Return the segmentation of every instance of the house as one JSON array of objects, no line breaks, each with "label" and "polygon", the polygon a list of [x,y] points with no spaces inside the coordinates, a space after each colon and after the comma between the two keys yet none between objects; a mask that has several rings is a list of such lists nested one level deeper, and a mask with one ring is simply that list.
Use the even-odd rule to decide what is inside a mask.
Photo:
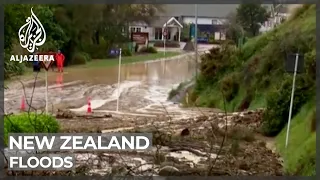
[{"label": "house", "polygon": [[[129,27],[131,33],[148,33],[148,40],[151,41],[163,40],[166,37],[167,40],[176,41],[180,41],[181,31],[183,27],[183,26],[176,18],[168,16],[157,16],[154,21],[148,24],[144,22],[136,22],[132,24],[131,23]],[[165,31],[166,28],[166,33]]]},{"label": "house", "polygon": [[300,6],[301,5],[290,4],[292,5],[280,4],[279,4],[274,7],[272,6],[268,6],[268,10],[270,14],[271,17],[261,25],[260,32],[263,33],[271,30],[284,21],[291,15],[293,9],[294,9]]},{"label": "house", "polygon": [[[154,21],[148,24],[143,22],[137,22],[131,23],[129,27],[131,33],[148,33],[148,41],[162,41],[165,39],[169,41],[181,41],[182,35],[182,31],[186,31],[186,27],[196,23],[195,16],[195,4],[164,4],[164,12],[157,14]],[[238,5],[236,4],[197,4],[198,17],[197,22],[198,30],[203,31],[205,35],[208,33],[212,34],[220,40],[223,35],[220,35],[223,31],[223,25],[225,21],[228,14],[236,9]],[[191,32],[190,36],[194,36],[194,30]],[[201,36],[199,36],[198,41],[201,40]],[[219,38],[216,34],[219,33],[219,34]]]}]

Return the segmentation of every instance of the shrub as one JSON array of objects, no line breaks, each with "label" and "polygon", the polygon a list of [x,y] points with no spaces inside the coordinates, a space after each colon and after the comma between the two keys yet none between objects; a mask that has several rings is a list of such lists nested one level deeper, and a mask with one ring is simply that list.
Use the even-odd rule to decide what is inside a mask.
[{"label": "shrub", "polygon": [[147,48],[149,53],[157,53],[157,49],[153,47],[149,47]]},{"label": "shrub", "polygon": [[132,56],[132,51],[131,53],[130,49],[122,49],[122,52],[121,52],[123,56]]},{"label": "shrub", "polygon": [[157,52],[156,48],[152,47],[147,47],[145,46],[141,48],[139,52],[144,53],[157,53]]},{"label": "shrub", "polygon": [[248,90],[246,95],[242,100],[238,108],[238,111],[244,111],[248,109],[249,108],[253,98],[252,99],[253,94],[249,91]]},{"label": "shrub", "polygon": [[178,94],[179,94],[179,93],[183,88],[185,84],[186,83],[180,83],[178,86],[178,87],[171,89],[170,93],[169,91],[168,100],[170,100],[171,99]]},{"label": "shrub", "polygon": [[4,136],[5,140],[5,144],[7,144],[8,137],[8,133],[55,133],[59,132],[60,128],[58,121],[52,116],[48,115],[31,113],[30,114],[26,113],[25,113],[20,114],[7,116],[4,118],[4,129],[5,133]]},{"label": "shrub", "polygon": [[84,52],[82,52],[82,53],[86,60],[86,62],[88,62],[92,60],[90,55],[88,53]]},{"label": "shrub", "polygon": [[[166,41],[165,45],[167,46],[165,47],[172,48],[179,48],[180,46],[179,42],[171,41]],[[162,41],[158,41],[154,43],[154,47],[164,47],[164,42]]]},{"label": "shrub", "polygon": [[108,51],[106,50],[110,49],[110,45],[109,44],[105,42],[101,42],[100,44],[83,44],[81,49],[78,50],[80,51],[84,51],[88,53],[91,57],[93,59],[103,59],[107,58],[108,54]]},{"label": "shrub", "polygon": [[80,52],[78,52],[74,54],[71,60],[71,64],[74,65],[86,64],[87,60],[88,61],[87,57],[88,58],[86,53]]},{"label": "shrub", "polygon": [[6,49],[4,55],[4,79],[8,79],[13,76],[20,75],[22,75],[25,71],[25,63],[21,63],[11,62],[10,59],[11,54],[15,54],[9,50]]},{"label": "shrub", "polygon": [[[278,134],[282,130],[286,124],[288,120],[290,101],[292,86],[292,78],[286,78],[286,79],[281,87],[274,90],[270,92],[267,96],[267,106],[266,110],[263,115],[262,131],[265,135],[270,136],[274,136]],[[310,88],[306,86],[303,78],[297,76],[296,87],[294,97],[292,113],[292,118],[297,114],[299,110],[307,100],[309,100],[311,96],[310,95],[314,92],[307,90]]]},{"label": "shrub", "polygon": [[233,74],[228,75],[223,78],[220,83],[221,87],[222,90],[227,102],[229,102],[234,99],[234,98],[237,94],[239,90],[240,85],[237,77],[238,77],[237,73],[233,73]]}]

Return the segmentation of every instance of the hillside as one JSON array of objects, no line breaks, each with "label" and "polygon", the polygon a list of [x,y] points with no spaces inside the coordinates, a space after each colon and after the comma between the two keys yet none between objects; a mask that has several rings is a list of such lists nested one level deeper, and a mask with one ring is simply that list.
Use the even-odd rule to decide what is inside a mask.
[{"label": "hillside", "polygon": [[[226,108],[229,111],[241,111],[248,109],[265,108],[261,130],[264,135],[271,136],[276,136],[277,149],[284,158],[285,162],[285,169],[289,174],[302,175],[315,175],[315,94],[316,64],[315,60],[316,50],[316,9],[315,5],[306,5],[296,10],[290,19],[272,31],[251,39],[240,49],[230,45],[225,45],[220,49],[212,49],[209,54],[202,57],[202,61],[200,66],[201,74],[197,81],[196,85],[192,92],[190,99],[195,105],[200,106],[213,107],[222,109]],[[305,72],[297,75],[293,111],[293,120],[291,128],[291,136],[289,140],[288,154],[286,154],[284,146],[285,142],[286,124],[288,119],[290,99],[292,83],[292,74],[286,73],[284,66],[285,59],[288,54],[298,52],[304,55],[304,64]],[[226,107],[224,107],[224,98],[226,101]]]}]

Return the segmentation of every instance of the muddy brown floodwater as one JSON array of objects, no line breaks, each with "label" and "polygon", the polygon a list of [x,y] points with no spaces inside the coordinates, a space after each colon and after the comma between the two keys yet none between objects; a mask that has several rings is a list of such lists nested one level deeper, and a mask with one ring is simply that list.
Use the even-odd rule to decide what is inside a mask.
[{"label": "muddy brown floodwater", "polygon": [[[191,79],[195,72],[195,62],[192,54],[185,54],[170,59],[122,65],[121,70],[121,83],[119,88],[117,84],[118,67],[101,67],[93,69],[80,68],[67,71],[62,74],[48,71],[48,98],[50,106],[49,110],[54,114],[59,110],[68,112],[71,116],[59,118],[63,132],[152,132],[154,136],[153,141],[153,150],[145,152],[126,152],[120,153],[116,152],[96,153],[76,153],[78,168],[77,172],[89,175],[104,175],[108,174],[125,175],[243,175],[282,175],[281,163],[277,155],[266,147],[266,142],[256,139],[254,135],[261,120],[261,111],[253,112],[242,112],[230,114],[225,114],[216,109],[192,108],[183,108],[172,102],[167,101],[169,91],[180,83]],[[45,103],[45,84],[43,76],[36,81],[23,81],[27,101],[32,98],[32,107],[39,109],[44,109]],[[24,93],[22,84],[17,82],[8,85],[9,89],[5,90],[5,113],[15,113],[19,111],[21,100]],[[90,119],[76,115],[86,114],[88,97],[91,101],[91,107],[94,114],[112,114],[112,117],[94,118]],[[115,112],[118,93],[120,93],[120,101],[119,112]],[[186,136],[182,135],[182,131],[187,132]],[[85,163],[87,167],[82,167]]]},{"label": "muddy brown floodwater", "polygon": [[[160,113],[164,111],[163,107],[170,107],[171,110],[177,110],[179,106],[166,101],[169,91],[181,82],[188,80],[192,77],[195,71],[194,66],[194,61],[191,55],[186,54],[164,61],[155,61],[121,65],[121,83],[119,89],[117,86],[118,66],[111,67],[88,69],[84,68],[74,69],[61,74],[49,71],[48,74],[48,94],[49,110],[54,112],[58,109],[70,109],[76,112],[86,112],[87,108],[87,99],[91,98],[91,108],[95,111],[99,112],[116,110],[116,102],[119,91],[120,95],[120,104],[119,111],[123,112],[140,113]],[[6,113],[17,112],[20,106],[22,97],[25,92],[27,101],[31,101],[31,97],[33,92],[32,107],[39,109],[44,108],[45,104],[45,82],[44,77],[38,77],[37,81],[32,80],[28,82],[24,82],[24,91],[21,84],[17,83],[11,85],[5,92],[5,109]]]}]

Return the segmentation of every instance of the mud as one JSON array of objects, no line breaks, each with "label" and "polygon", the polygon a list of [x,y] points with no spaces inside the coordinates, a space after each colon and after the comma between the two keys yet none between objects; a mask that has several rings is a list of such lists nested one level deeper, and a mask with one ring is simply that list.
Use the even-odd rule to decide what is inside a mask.
[{"label": "mud", "polygon": [[[199,176],[235,176],[244,175],[279,176],[283,175],[281,161],[279,157],[268,148],[266,143],[255,136],[256,127],[259,125],[262,110],[257,111],[243,112],[230,114],[227,119],[224,113],[209,112],[204,116],[197,116],[193,118],[172,120],[170,117],[146,118],[140,118],[124,115],[120,118],[114,117],[102,118],[98,121],[90,121],[86,118],[68,119],[60,119],[62,127],[64,127],[63,132],[96,132],[86,126],[91,125],[92,128],[109,128],[99,133],[116,132],[146,132],[153,133],[153,149],[146,151],[123,151],[119,152],[115,151],[99,152],[73,152],[76,157],[77,165],[76,175],[133,175],[137,176],[141,175],[146,176],[184,176],[188,175]],[[185,136],[181,136],[181,131],[187,128],[191,133]]]},{"label": "mud", "polygon": [[[66,111],[70,114],[58,112],[58,116],[63,132],[96,132],[100,133],[117,132],[152,132],[154,136],[153,142],[155,146],[152,152],[125,152],[120,154],[116,152],[94,153],[77,153],[78,169],[78,174],[97,175],[113,174],[120,175],[263,175],[282,175],[281,165],[277,155],[267,148],[264,142],[255,139],[254,134],[259,127],[261,112],[224,114],[220,110],[207,108],[181,108],[179,104],[167,101],[169,91],[181,82],[189,80],[193,77],[195,71],[194,58],[189,54],[166,60],[143,63],[128,64],[121,67],[121,83],[119,88],[117,84],[118,67],[114,67],[90,69],[80,68],[68,71],[63,74],[48,72],[48,95],[51,113],[55,114],[59,111]],[[24,87],[19,83],[10,84],[9,89],[5,91],[5,113],[15,113],[19,111],[22,96],[25,94],[27,101],[33,100],[27,104],[37,109],[44,109],[45,90],[43,76],[36,81],[23,81]],[[88,99],[89,97],[94,116],[99,116],[99,118],[90,118],[86,115]],[[119,111],[116,111],[118,93],[120,94],[119,103]],[[181,132],[187,129],[189,133],[181,137]]]}]

